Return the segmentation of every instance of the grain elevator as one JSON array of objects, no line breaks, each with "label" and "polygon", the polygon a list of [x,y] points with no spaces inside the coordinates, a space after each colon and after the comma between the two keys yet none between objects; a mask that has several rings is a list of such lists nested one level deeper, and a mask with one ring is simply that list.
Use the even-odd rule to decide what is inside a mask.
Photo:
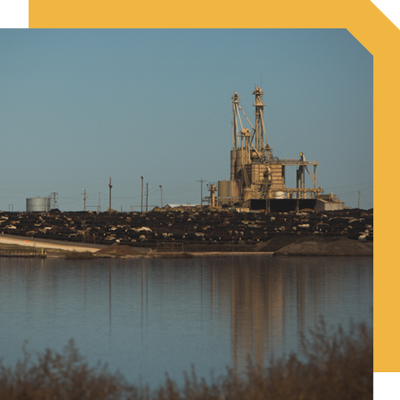
[{"label": "grain elevator", "polygon": [[[260,87],[255,87],[254,94],[255,119],[253,124],[240,106],[240,97],[235,91],[232,97],[232,109],[233,113],[232,130],[232,141],[233,147],[230,153],[230,181],[218,181],[218,206],[239,206],[251,209],[264,209],[268,211],[274,209],[280,211],[303,208],[315,208],[317,199],[323,193],[323,189],[317,186],[317,168],[319,161],[307,161],[302,151],[298,159],[281,159],[275,156],[267,138],[264,122],[264,109],[266,105],[263,100],[264,91]],[[286,179],[287,167],[295,167],[296,177],[295,175],[296,187],[290,188],[286,187]],[[311,181],[310,186],[306,186],[306,172]],[[244,126],[247,121],[248,127]]]}]

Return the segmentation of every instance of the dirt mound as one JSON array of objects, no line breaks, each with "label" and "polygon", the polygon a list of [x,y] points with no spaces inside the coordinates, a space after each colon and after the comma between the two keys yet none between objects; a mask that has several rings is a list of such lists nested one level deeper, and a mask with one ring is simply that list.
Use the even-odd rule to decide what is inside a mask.
[{"label": "dirt mound", "polygon": [[356,240],[342,239],[330,241],[311,240],[301,242],[293,243],[283,247],[275,252],[275,255],[292,256],[298,256],[302,255],[307,256],[373,256],[373,246],[372,242],[361,242]]},{"label": "dirt mound", "polygon": [[137,250],[136,251],[133,247],[126,245],[122,245],[114,244],[110,246],[100,250],[95,253],[96,255],[103,254],[111,254],[120,256],[129,255],[139,255],[143,253]]}]

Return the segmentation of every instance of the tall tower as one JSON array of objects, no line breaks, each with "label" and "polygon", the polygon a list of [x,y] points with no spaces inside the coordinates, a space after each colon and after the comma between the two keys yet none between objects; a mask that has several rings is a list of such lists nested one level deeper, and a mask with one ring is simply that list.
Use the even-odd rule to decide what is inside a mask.
[{"label": "tall tower", "polygon": [[233,128],[232,137],[232,144],[234,145],[234,149],[236,150],[238,146],[237,140],[238,126],[238,117],[240,118],[238,111],[239,111],[239,104],[240,100],[239,96],[235,91],[232,97],[233,117],[233,125],[232,130]]},{"label": "tall tower", "polygon": [[253,95],[255,95],[255,104],[254,102],[255,110],[255,148],[260,154],[263,150],[263,140],[264,136],[263,121],[263,109],[265,105],[263,102],[263,95],[264,93],[260,87],[256,87],[254,91],[253,90]]}]

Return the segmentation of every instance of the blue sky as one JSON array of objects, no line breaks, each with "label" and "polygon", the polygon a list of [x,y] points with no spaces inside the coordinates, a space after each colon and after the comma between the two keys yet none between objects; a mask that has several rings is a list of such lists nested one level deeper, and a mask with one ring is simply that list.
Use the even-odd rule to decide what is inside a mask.
[{"label": "blue sky", "polygon": [[[96,210],[100,191],[102,212],[107,209],[110,176],[112,180],[112,207],[128,211],[133,205],[138,211],[141,200],[141,175],[149,185],[149,206],[160,205],[160,184],[163,188],[163,203],[200,203],[200,178],[212,183],[229,178],[232,116],[231,97],[235,90],[241,97],[241,104],[250,119],[254,120],[253,95],[254,86],[262,85],[264,92],[266,131],[275,156],[282,158],[297,158],[302,150],[308,160],[319,160],[318,183],[326,193],[334,192],[350,207],[357,207],[359,190],[361,208],[373,208],[373,57],[348,31],[344,30],[265,30],[0,30],[0,107],[2,139],[1,151],[0,210],[26,211],[26,199],[58,192],[58,207],[65,212],[83,210],[83,188],[88,192],[87,209]],[[288,186],[295,186],[295,169],[287,168]]]}]

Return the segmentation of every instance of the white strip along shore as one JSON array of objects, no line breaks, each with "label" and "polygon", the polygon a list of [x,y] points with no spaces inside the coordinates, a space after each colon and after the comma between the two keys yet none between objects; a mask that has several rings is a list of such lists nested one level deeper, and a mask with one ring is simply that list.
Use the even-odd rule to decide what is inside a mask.
[{"label": "white strip along shore", "polygon": [[8,244],[12,244],[29,247],[42,248],[48,248],[80,252],[96,252],[102,248],[107,247],[103,245],[93,245],[85,243],[59,243],[56,241],[50,241],[38,239],[34,239],[27,237],[20,237],[22,236],[14,237],[11,235],[0,235],[0,243]]}]

